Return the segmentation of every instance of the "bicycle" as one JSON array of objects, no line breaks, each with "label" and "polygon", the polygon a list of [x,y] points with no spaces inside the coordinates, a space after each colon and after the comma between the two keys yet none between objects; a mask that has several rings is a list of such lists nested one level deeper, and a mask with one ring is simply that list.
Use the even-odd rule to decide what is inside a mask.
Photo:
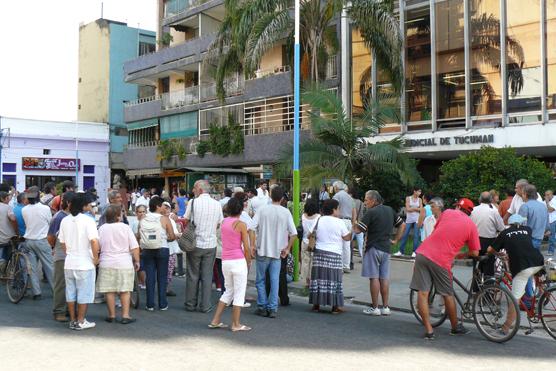
[{"label": "bicycle", "polygon": [[31,267],[25,246],[23,241],[18,239],[13,239],[10,241],[9,252],[9,257],[6,264],[2,267],[0,267],[0,280],[5,280],[8,297],[12,303],[17,304],[24,298],[30,277]]},{"label": "bicycle", "polygon": [[[514,336],[519,327],[520,317],[516,315],[514,322],[510,324],[507,332],[502,330],[511,307],[519,314],[519,308],[517,302],[508,288],[500,284],[493,278],[485,278],[478,267],[478,263],[487,260],[489,256],[474,257],[473,274],[469,287],[453,276],[453,282],[468,296],[464,302],[455,290],[454,297],[461,310],[460,320],[473,320],[480,333],[490,341],[501,343],[508,341]],[[428,297],[430,321],[433,328],[443,324],[448,315],[445,310],[442,296],[437,294],[433,284]],[[410,303],[412,312],[418,321],[422,322],[417,306],[417,291],[412,289],[410,293]]]},{"label": "bicycle", "polygon": [[[533,324],[541,322],[545,330],[552,338],[556,339],[556,285],[550,285],[556,282],[556,261],[550,259],[545,263],[545,267],[534,276],[535,288],[535,294],[531,297],[531,301],[528,305],[521,297],[519,304],[521,311],[525,312],[529,324],[529,328],[524,334],[529,335],[534,332]],[[500,278],[500,282],[505,285],[510,289],[512,284],[512,277],[506,270]]]}]

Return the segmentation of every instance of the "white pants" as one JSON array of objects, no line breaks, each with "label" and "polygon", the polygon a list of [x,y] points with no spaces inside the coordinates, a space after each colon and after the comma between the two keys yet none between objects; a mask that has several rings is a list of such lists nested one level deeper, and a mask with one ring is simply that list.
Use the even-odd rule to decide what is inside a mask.
[{"label": "white pants", "polygon": [[529,278],[541,270],[544,266],[538,266],[536,267],[531,267],[521,271],[512,279],[512,295],[519,301],[525,293],[525,289]]},{"label": "white pants", "polygon": [[[351,240],[349,241],[343,241],[342,258],[342,264],[344,269],[348,269],[350,268],[351,258]],[[352,228],[352,223],[351,219],[342,219],[344,222],[349,231],[351,232]]]},{"label": "white pants", "polygon": [[234,306],[243,306],[245,302],[245,297],[247,284],[248,272],[247,264],[245,259],[236,259],[232,260],[222,260],[222,268],[225,284],[225,291],[219,299],[227,305],[233,303]]}]

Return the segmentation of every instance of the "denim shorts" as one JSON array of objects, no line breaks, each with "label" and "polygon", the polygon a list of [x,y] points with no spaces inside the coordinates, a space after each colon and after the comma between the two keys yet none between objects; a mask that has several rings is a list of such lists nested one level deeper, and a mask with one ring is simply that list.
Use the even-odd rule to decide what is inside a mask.
[{"label": "denim shorts", "polygon": [[82,270],[64,269],[66,288],[66,302],[76,302],[79,304],[89,304],[94,302],[95,294],[95,285],[96,273],[95,269],[87,270]]},{"label": "denim shorts", "polygon": [[386,252],[377,249],[372,247],[365,251],[362,261],[362,277],[373,279],[389,279],[390,267],[390,254]]}]

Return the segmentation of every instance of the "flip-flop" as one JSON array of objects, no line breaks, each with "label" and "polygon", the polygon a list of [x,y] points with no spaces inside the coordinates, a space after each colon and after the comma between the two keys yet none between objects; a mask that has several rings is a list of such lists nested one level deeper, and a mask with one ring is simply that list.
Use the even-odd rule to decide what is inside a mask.
[{"label": "flip-flop", "polygon": [[104,320],[109,323],[113,323],[115,321],[115,317],[105,317],[105,319]]},{"label": "flip-flop", "polygon": [[216,324],[212,324],[212,323],[207,326],[211,329],[228,328],[228,325],[225,324],[221,322],[221,323]]},{"label": "flip-flop", "polygon": [[243,325],[240,327],[235,329],[231,329],[232,332],[246,331],[250,331],[252,328],[245,325]]},{"label": "flip-flop", "polygon": [[136,319],[134,318],[123,318],[120,320],[120,324],[128,324],[136,322]]}]

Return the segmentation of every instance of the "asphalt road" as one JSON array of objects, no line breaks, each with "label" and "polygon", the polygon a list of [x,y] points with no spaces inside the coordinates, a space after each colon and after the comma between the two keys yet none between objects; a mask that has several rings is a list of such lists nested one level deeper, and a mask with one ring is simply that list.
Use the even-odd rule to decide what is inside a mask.
[{"label": "asphalt road", "polygon": [[[471,334],[461,337],[449,336],[449,326],[445,325],[437,330],[437,339],[433,341],[421,340],[423,331],[411,314],[395,312],[389,317],[369,317],[361,314],[362,306],[348,305],[344,314],[312,313],[306,299],[292,296],[292,306],[280,308],[277,319],[260,318],[253,314],[253,308],[243,310],[242,322],[253,327],[250,333],[235,333],[225,330],[211,330],[206,327],[213,314],[192,313],[183,311],[184,279],[177,279],[174,285],[179,297],[171,298],[168,312],[139,310],[132,313],[139,320],[132,325],[108,324],[102,320],[106,314],[104,305],[99,304],[90,306],[88,319],[98,322],[95,329],[80,332],[68,330],[67,325],[53,322],[50,311],[51,297],[46,289],[42,302],[26,298],[18,305],[11,304],[7,298],[4,287],[0,288],[0,370],[228,370],[331,370],[412,369],[433,370],[460,369],[501,370],[519,369],[554,370],[556,358],[556,341],[546,336],[541,329],[529,336],[520,333],[507,344],[497,344],[486,341],[470,323]],[[223,320],[229,323],[230,315],[228,310]]]}]

